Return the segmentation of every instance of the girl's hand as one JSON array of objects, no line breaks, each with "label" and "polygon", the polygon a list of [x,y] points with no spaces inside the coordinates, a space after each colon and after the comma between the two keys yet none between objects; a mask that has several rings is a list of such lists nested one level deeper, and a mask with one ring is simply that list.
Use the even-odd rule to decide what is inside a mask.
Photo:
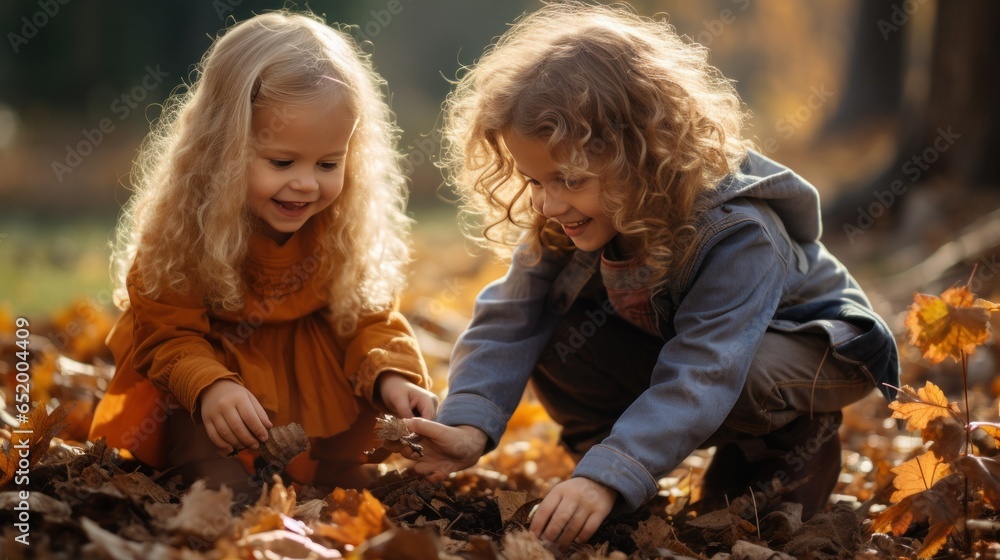
[{"label": "girl's hand", "polygon": [[258,448],[260,441],[267,441],[267,431],[272,425],[263,408],[251,392],[234,381],[224,379],[216,381],[204,390],[200,396],[201,417],[209,438],[218,449],[220,455],[228,455],[234,451],[249,448]]},{"label": "girl's hand", "polygon": [[466,425],[453,427],[420,418],[405,420],[405,425],[408,430],[421,436],[419,442],[423,447],[423,456],[418,458],[410,449],[404,449],[401,453],[406,457],[417,461],[412,467],[417,474],[427,475],[430,480],[437,482],[444,480],[450,473],[473,466],[484,452],[487,440],[486,434],[478,428]]},{"label": "girl's hand", "polygon": [[390,413],[399,418],[413,418],[415,410],[421,418],[431,419],[435,418],[438,402],[438,398],[434,393],[411,382],[404,376],[394,372],[388,371],[380,374],[377,380],[377,388],[383,404]]},{"label": "girl's hand", "polygon": [[564,551],[573,543],[582,544],[588,541],[611,511],[618,494],[615,490],[587,478],[575,477],[556,485],[540,504],[533,517],[530,528],[539,538],[556,543],[559,548]]}]

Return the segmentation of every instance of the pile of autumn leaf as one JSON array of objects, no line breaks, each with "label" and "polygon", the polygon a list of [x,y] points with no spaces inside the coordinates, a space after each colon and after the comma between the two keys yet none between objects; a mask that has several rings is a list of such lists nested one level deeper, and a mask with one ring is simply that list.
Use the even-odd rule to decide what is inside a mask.
[{"label": "pile of autumn leaf", "polygon": [[[920,435],[920,445],[898,452],[850,442],[838,498],[845,501],[804,523],[798,505],[783,504],[763,513],[764,494],[737,497],[727,509],[695,515],[688,503],[698,495],[698,480],[708,457],[699,451],[661,482],[661,495],[634,514],[609,518],[589,544],[561,553],[525,531],[533,505],[555,484],[569,476],[574,464],[557,445],[557,430],[536,402],[526,398],[515,414],[500,447],[475,466],[438,485],[407,473],[405,460],[397,458],[381,466],[377,479],[362,491],[297,486],[273,475],[299,448],[294,443],[273,451],[277,464],[258,472],[260,498],[249,505],[236,505],[229,489],[211,490],[198,483],[185,489],[170,472],[152,472],[125,462],[101,441],[84,444],[87,420],[100,387],[111,371],[100,359],[100,341],[112,319],[89,317],[85,324],[96,331],[74,337],[59,355],[40,351],[32,397],[51,406],[35,406],[27,425],[20,425],[3,409],[0,415],[8,427],[0,460],[0,528],[4,533],[3,558],[322,558],[363,558],[586,559],[665,558],[731,559],[957,557],[1000,558],[998,511],[1000,504],[1000,423],[971,421],[968,400],[963,411],[931,382],[918,389],[903,385],[891,413]],[[966,369],[969,355],[989,338],[989,318],[1000,306],[976,298],[965,288],[952,288],[939,297],[917,294],[905,321],[909,342],[933,365],[951,357]],[[432,369],[447,370],[447,350],[462,322],[424,311],[412,316]],[[12,429],[31,430],[29,484],[14,483],[18,456],[10,444]],[[30,491],[31,545],[15,543],[14,514],[22,490]],[[406,429],[389,417],[374,426],[381,440],[408,442]],[[10,373],[0,360],[0,376],[10,399]],[[845,419],[846,438],[855,437],[866,428],[851,430],[851,413]],[[467,285],[439,292],[440,298],[455,298]],[[885,404],[872,399],[866,406],[884,408]],[[52,332],[66,331],[57,318]],[[35,337],[36,349],[45,345],[44,337]]]}]

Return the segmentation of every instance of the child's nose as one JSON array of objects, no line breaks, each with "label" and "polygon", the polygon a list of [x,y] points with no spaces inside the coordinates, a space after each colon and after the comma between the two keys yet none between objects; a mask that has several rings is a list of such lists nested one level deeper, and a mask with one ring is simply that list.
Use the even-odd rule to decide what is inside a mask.
[{"label": "child's nose", "polygon": [[554,189],[545,188],[540,190],[539,196],[541,197],[541,202],[535,205],[540,208],[543,215],[549,218],[555,218],[565,213],[569,206]]},{"label": "child's nose", "polygon": [[297,190],[310,191],[318,189],[319,183],[316,170],[308,169],[296,175],[290,183],[290,187]]}]

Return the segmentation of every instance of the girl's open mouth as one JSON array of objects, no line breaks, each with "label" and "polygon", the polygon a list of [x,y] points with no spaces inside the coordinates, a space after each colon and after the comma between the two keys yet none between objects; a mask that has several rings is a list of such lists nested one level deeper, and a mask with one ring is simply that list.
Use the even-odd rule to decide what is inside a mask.
[{"label": "girl's open mouth", "polygon": [[582,234],[587,225],[593,220],[587,217],[587,219],[580,221],[569,223],[563,223],[562,226],[566,234],[571,237],[574,237]]},{"label": "girl's open mouth", "polygon": [[291,217],[297,217],[301,215],[309,204],[309,202],[289,202],[272,199],[278,209],[281,213]]}]

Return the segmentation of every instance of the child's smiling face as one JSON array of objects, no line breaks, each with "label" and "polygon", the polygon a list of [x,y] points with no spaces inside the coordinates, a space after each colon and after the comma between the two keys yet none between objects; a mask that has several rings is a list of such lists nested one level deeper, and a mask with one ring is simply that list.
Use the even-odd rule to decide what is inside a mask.
[{"label": "child's smiling face", "polygon": [[330,206],[340,194],[343,188],[345,173],[344,167],[356,120],[345,108],[343,103],[319,103],[313,104],[261,108],[254,111],[253,120],[254,150],[248,178],[248,202],[252,211],[262,221],[265,235],[279,243],[283,243],[312,217]]},{"label": "child's smiling face", "polygon": [[505,144],[514,160],[516,169],[529,184],[532,205],[547,218],[558,222],[577,248],[587,251],[594,251],[603,247],[618,234],[610,218],[601,207],[601,181],[593,176],[576,182],[572,177],[566,177],[558,164],[553,159],[545,140],[541,138],[529,138],[508,130],[502,135]]}]

